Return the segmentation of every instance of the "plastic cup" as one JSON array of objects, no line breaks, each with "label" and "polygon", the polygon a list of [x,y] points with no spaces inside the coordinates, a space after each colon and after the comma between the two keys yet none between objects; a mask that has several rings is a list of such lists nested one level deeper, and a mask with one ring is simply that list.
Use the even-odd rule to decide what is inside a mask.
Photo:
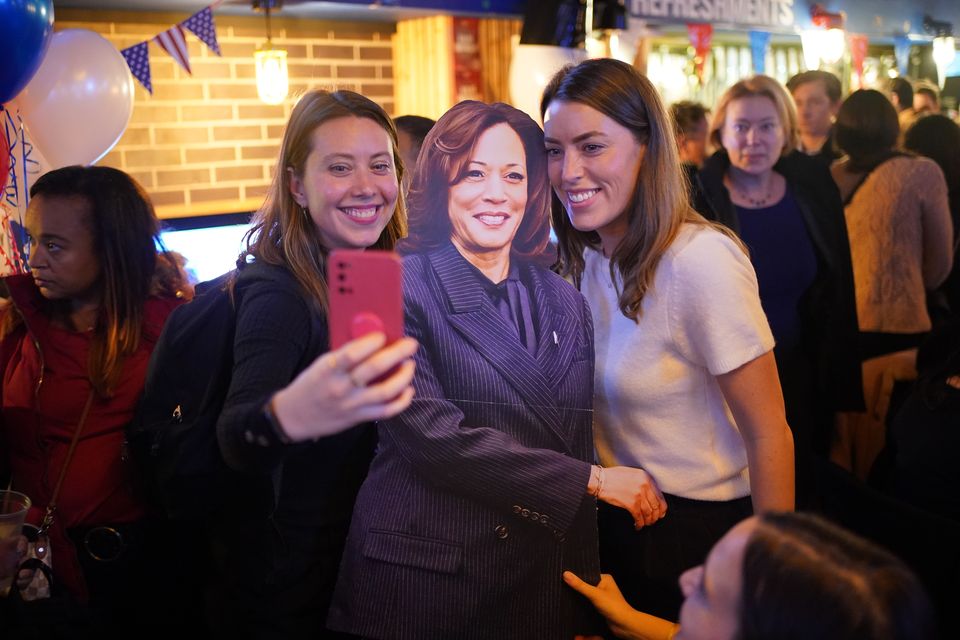
[{"label": "plastic cup", "polygon": [[28,511],[31,505],[30,499],[25,495],[16,491],[0,490],[0,597],[5,597],[9,592],[19,561],[19,557],[16,553],[16,547]]}]

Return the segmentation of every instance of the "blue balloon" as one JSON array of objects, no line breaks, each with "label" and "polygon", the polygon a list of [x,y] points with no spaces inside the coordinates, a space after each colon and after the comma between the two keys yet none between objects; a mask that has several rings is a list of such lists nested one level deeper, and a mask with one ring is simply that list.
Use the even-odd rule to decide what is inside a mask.
[{"label": "blue balloon", "polygon": [[54,14],[52,0],[0,0],[0,104],[5,103],[14,98],[28,83],[41,64],[53,33]]}]

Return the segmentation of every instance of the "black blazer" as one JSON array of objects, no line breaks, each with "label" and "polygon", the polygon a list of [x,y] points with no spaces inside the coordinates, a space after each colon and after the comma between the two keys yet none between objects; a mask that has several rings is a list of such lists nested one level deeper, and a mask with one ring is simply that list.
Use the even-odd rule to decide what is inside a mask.
[{"label": "black blazer", "polygon": [[588,603],[561,582],[562,570],[569,569],[595,584],[599,579],[596,501],[585,493],[593,458],[592,413],[594,352],[592,322],[585,300],[574,288],[553,273],[529,264],[520,265],[522,279],[528,284],[539,341],[535,357],[529,353],[487,297],[475,271],[451,244],[426,255],[409,256],[404,263],[406,332],[422,344],[416,356],[415,397],[412,406],[396,418],[380,424],[380,446],[357,501],[328,624],[333,629],[378,639],[565,639],[598,631]]},{"label": "black blazer", "polygon": [[[795,151],[778,161],[773,169],[784,176],[800,207],[805,225],[816,253],[818,268],[815,280],[802,299],[800,311],[804,346],[813,353],[819,397],[829,404],[824,409],[832,411],[863,411],[864,406],[860,360],[857,348],[858,327],[851,258],[843,207],[839,192],[827,168],[819,161]],[[694,207],[707,218],[724,224],[739,234],[739,218],[722,179],[731,164],[727,153],[721,150],[708,159],[698,174],[694,197]]]}]

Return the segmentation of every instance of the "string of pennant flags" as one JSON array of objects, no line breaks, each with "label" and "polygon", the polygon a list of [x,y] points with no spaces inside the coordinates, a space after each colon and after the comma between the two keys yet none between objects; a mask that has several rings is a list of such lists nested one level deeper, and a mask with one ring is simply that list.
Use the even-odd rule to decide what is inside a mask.
[{"label": "string of pennant flags", "polygon": [[218,1],[195,13],[185,20],[160,33],[148,40],[124,49],[120,51],[126,61],[131,73],[152,96],[153,91],[148,50],[148,44],[152,41],[158,45],[172,57],[187,73],[192,75],[185,33],[185,29],[192,33],[218,55],[222,55],[217,39],[212,10],[221,4],[222,0]]}]

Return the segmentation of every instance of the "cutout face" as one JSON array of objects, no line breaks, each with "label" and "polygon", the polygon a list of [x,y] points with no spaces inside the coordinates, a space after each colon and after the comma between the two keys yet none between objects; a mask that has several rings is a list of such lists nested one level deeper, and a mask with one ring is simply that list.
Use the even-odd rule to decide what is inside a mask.
[{"label": "cutout face", "polygon": [[520,137],[509,125],[502,123],[491,127],[481,134],[472,150],[464,171],[464,177],[449,188],[448,209],[451,225],[451,240],[465,258],[479,268],[478,261],[496,255],[503,258],[508,258],[513,239],[522,221],[527,202],[527,182],[526,155]]}]

